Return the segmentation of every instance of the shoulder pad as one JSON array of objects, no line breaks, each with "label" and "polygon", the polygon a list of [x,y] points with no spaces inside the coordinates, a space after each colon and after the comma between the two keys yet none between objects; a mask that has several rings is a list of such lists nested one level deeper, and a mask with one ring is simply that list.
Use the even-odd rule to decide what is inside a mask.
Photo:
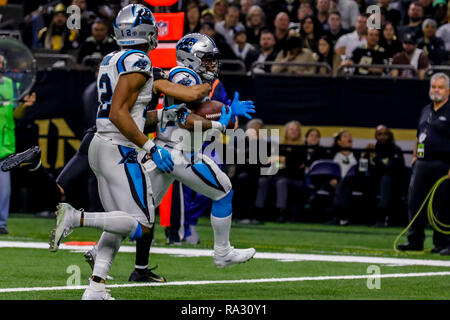
[{"label": "shoulder pad", "polygon": [[122,74],[134,72],[139,72],[144,73],[152,77],[152,66],[151,61],[147,54],[139,50],[128,50],[123,52],[119,59],[117,61],[117,68],[119,75]]},{"label": "shoulder pad", "polygon": [[188,86],[197,85],[202,83],[202,82],[198,74],[191,69],[183,67],[176,67],[172,69],[171,70],[169,74],[169,81],[183,85]]}]

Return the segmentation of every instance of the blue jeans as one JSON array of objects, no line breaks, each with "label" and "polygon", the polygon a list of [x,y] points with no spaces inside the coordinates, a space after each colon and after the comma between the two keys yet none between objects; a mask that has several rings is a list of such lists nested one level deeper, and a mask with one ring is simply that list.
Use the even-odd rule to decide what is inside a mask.
[{"label": "blue jeans", "polygon": [[9,212],[10,203],[11,185],[10,172],[4,172],[0,170],[0,228],[5,228]]}]

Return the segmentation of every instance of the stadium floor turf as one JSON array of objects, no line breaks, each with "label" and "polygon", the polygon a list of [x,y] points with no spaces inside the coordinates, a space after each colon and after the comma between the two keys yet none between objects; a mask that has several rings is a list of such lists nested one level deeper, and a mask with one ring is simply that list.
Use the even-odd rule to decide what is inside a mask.
[{"label": "stadium floor turf", "polygon": [[[450,299],[450,258],[428,253],[432,247],[431,230],[427,230],[425,251],[406,254],[393,252],[392,245],[401,228],[375,228],[363,226],[328,226],[317,224],[288,223],[284,224],[267,223],[263,225],[232,225],[231,242],[236,248],[255,247],[258,253],[250,262],[223,269],[216,269],[210,256],[213,242],[212,231],[208,219],[202,217],[197,227],[201,240],[199,245],[166,246],[163,228],[156,227],[154,248],[150,264],[159,266],[154,272],[167,277],[168,283],[161,285],[142,286],[127,281],[134,266],[134,252],[119,252],[110,273],[115,278],[107,284],[119,286],[111,288],[111,295],[117,299],[150,300],[256,299],[299,299],[304,300],[335,299]],[[54,254],[44,248],[54,223],[53,219],[36,219],[26,215],[20,216],[15,214],[8,221],[9,235],[0,236],[0,300],[9,299],[80,299],[84,289],[73,285],[87,286],[90,269],[79,249],[61,250]],[[66,241],[97,241],[100,234],[99,230],[87,229],[75,229]],[[410,265],[411,260],[380,260],[376,263],[364,261],[363,257],[427,260],[421,265]],[[277,260],[275,253],[312,255],[318,259],[302,256],[298,259]],[[372,279],[369,267],[380,269],[381,279]],[[200,249],[200,256],[191,256],[188,249]],[[356,257],[357,262],[338,262],[347,257]],[[124,240],[124,249],[133,249],[133,243]],[[326,261],[329,256],[335,257],[336,261]],[[169,251],[175,248],[183,249],[176,253]],[[444,261],[438,266],[432,264],[437,261]],[[21,244],[22,248],[14,247],[14,244]],[[77,278],[77,270],[81,271]]]}]

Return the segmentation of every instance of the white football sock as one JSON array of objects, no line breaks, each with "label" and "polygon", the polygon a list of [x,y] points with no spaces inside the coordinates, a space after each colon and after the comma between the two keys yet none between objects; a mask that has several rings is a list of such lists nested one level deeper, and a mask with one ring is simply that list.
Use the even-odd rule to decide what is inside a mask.
[{"label": "white football sock", "polygon": [[219,218],[211,215],[211,223],[214,233],[214,252],[219,256],[224,256],[230,252],[231,248],[229,240],[229,233],[230,233],[232,218],[231,220],[232,215],[231,214],[227,217],[223,218]]},{"label": "white football sock", "polygon": [[101,278],[106,279],[113,261],[117,253],[119,248],[122,241],[122,236],[104,231],[98,243],[98,249],[94,267],[93,271],[93,275]]},{"label": "white football sock", "polygon": [[[84,212],[84,220],[83,227],[92,227],[99,228],[105,231],[123,236],[131,236],[135,231],[138,224],[136,219],[125,212],[121,211],[113,211],[109,212]],[[81,219],[81,213],[77,214]]]}]

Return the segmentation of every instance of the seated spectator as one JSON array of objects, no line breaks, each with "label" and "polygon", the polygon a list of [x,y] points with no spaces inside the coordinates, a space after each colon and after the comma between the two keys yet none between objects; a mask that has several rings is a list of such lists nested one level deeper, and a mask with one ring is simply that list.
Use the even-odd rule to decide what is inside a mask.
[{"label": "seated spectator", "polygon": [[274,21],[274,28],[275,26],[274,33],[276,42],[275,49],[278,52],[283,49],[285,49],[286,43],[288,39],[290,34],[289,31],[289,26],[290,22],[289,17],[285,12],[280,12],[276,17]]},{"label": "seated spectator", "polygon": [[264,28],[265,24],[265,14],[261,7],[257,6],[252,6],[248,12],[246,19],[246,23],[247,41],[255,47],[259,46],[259,43],[261,32]]},{"label": "seated spectator", "polygon": [[40,30],[38,36],[39,42],[44,48],[56,51],[59,53],[66,53],[69,51],[77,48],[79,44],[77,43],[78,34],[77,30],[73,29],[68,29],[66,24],[67,20],[66,7],[61,3],[56,6],[54,10],[52,19],[49,26],[44,28]]},{"label": "seated spectator", "polygon": [[[367,36],[367,44],[362,47],[356,48],[353,52],[351,59],[342,62],[340,66],[350,66],[354,64],[364,65],[385,64],[385,55],[384,48],[379,46],[379,35],[380,31],[377,29],[369,29]],[[381,75],[383,72],[383,68],[377,68],[371,67],[367,68],[359,67],[355,69],[354,74],[359,75]]]},{"label": "seated spectator", "polygon": [[331,156],[329,150],[324,148],[320,146],[321,132],[316,128],[311,128],[306,132],[305,137],[306,154],[305,169],[309,168],[314,161],[326,159],[330,159]]},{"label": "seated spectator", "polygon": [[98,57],[102,57],[114,51],[120,49],[116,43],[108,34],[108,23],[104,20],[97,20],[91,27],[92,31],[92,35],[86,39],[86,40],[81,46],[78,54],[77,63],[81,66],[84,58],[91,55],[97,55]]},{"label": "seated spectator", "polygon": [[417,39],[423,36],[422,28],[422,24],[424,13],[422,5],[417,1],[410,3],[407,14],[409,19],[408,24],[403,25],[398,28],[399,37],[402,38],[406,34],[415,34],[415,38]]},{"label": "seated spectator", "polygon": [[247,18],[251,8],[252,7],[256,4],[254,0],[241,0],[240,3],[240,14],[239,21],[244,25],[248,24],[247,23]]},{"label": "seated spectator", "polygon": [[[283,62],[312,63],[316,62],[313,55],[311,50],[306,48],[302,48],[301,38],[294,36],[289,38],[286,44],[285,49],[279,52],[274,62]],[[299,75],[302,74],[314,74],[316,67],[304,65],[274,64],[271,69],[271,73],[283,73]]]},{"label": "seated spectator", "polygon": [[227,12],[228,8],[228,1],[226,0],[215,0],[212,7],[214,13],[215,23],[220,22],[225,20],[225,16]]},{"label": "seated spectator", "polygon": [[223,36],[231,48],[234,44],[234,37],[236,29],[240,29],[245,30],[245,28],[239,21],[239,14],[240,12],[238,7],[234,6],[230,6],[227,11],[224,21],[216,22],[215,27],[216,31]]},{"label": "seated spectator", "polygon": [[258,181],[258,186],[257,195],[255,203],[255,207],[259,212],[265,207],[268,197],[269,189],[273,183],[276,187],[276,203],[277,215],[275,218],[277,222],[285,222],[288,218],[287,212],[288,196],[288,187],[294,188],[300,190],[304,185],[303,180],[305,164],[305,159],[304,155],[299,148],[293,148],[289,146],[298,146],[302,144],[301,133],[301,124],[297,121],[289,121],[284,128],[284,134],[280,148],[280,155],[277,157],[272,157],[271,161],[278,163],[280,169],[275,177],[271,176],[261,176]]},{"label": "seated spectator", "polygon": [[[325,35],[320,38],[318,46],[319,56],[318,62],[326,62],[331,68],[331,74],[335,77],[337,75],[339,67],[341,63],[341,59],[340,55],[336,54],[334,51],[332,40],[328,35]],[[324,67],[317,67],[317,74],[329,74],[328,70]]]},{"label": "seated spectator", "polygon": [[334,138],[333,151],[334,156],[333,157],[333,161],[339,164],[341,168],[341,177],[345,176],[350,168],[357,163],[356,157],[351,150],[345,150],[353,147],[353,143],[352,136],[350,132],[345,130],[341,130]]},{"label": "seated spectator", "polygon": [[[97,18],[98,18],[95,13],[87,9],[87,1],[85,0],[72,0],[71,5],[75,5],[79,7],[80,9],[80,16],[81,14],[80,24],[81,28],[78,31],[78,36],[77,40],[79,44],[81,44],[89,37],[91,33],[91,29],[92,25]],[[114,16],[111,18],[115,18],[115,14]]]},{"label": "seated spectator", "polygon": [[200,21],[201,25],[203,25],[203,23],[208,22],[212,23],[214,26],[215,22],[215,18],[214,11],[211,9],[206,9],[201,12],[201,16]]},{"label": "seated spectator", "polygon": [[[255,117],[246,124],[245,153],[246,159],[245,164],[237,164],[231,175],[229,171],[234,186],[233,209],[233,216],[239,219],[238,223],[247,224],[260,224],[263,219],[264,221],[263,213],[261,208],[255,210],[253,205],[256,200],[259,182],[259,179],[263,177],[269,178],[272,176],[261,176],[260,171],[262,165],[249,163],[250,156],[249,141],[257,139],[258,143],[267,143],[267,141],[263,141],[259,136],[259,131],[264,128],[264,124],[262,120]],[[240,151],[235,146],[235,150]]]},{"label": "seated spectator", "polygon": [[323,31],[328,31],[330,26],[328,25],[329,11],[330,13],[331,4],[330,6],[331,0],[317,0],[316,5],[316,9],[317,13],[316,14],[317,19],[321,25]]},{"label": "seated spectator", "polygon": [[386,59],[392,59],[394,55],[402,51],[403,51],[402,43],[398,38],[395,27],[392,22],[387,21],[383,26],[381,30],[380,46],[384,48],[385,52]]},{"label": "seated spectator", "polygon": [[442,64],[446,59],[447,61],[448,54],[445,48],[445,45],[442,39],[436,37],[436,31],[437,25],[435,21],[431,19],[427,19],[423,22],[422,26],[424,37],[418,40],[418,48],[423,50],[423,51],[428,57],[430,64],[434,65],[438,65]]},{"label": "seated spectator", "polygon": [[220,55],[221,59],[237,59],[237,58],[230,46],[222,35],[216,32],[214,28],[214,23],[210,22],[204,22],[201,27],[200,32],[205,34],[212,38],[220,52]]},{"label": "seated spectator", "polygon": [[383,15],[384,13],[386,23],[391,22],[393,26],[397,26],[400,24],[401,18],[401,12],[389,6],[391,5],[392,0],[379,0],[378,3],[379,8],[380,6],[380,11]]},{"label": "seated spectator", "polygon": [[[261,32],[259,43],[259,49],[255,51],[250,51],[245,60],[246,67],[249,72],[251,67],[254,62],[268,62],[276,60],[277,53],[274,48],[275,48],[275,36],[270,30],[266,29]],[[266,65],[255,68],[254,72],[260,73],[269,72],[271,71],[271,65],[267,64]]]},{"label": "seated spectator", "polygon": [[367,44],[366,38],[367,32],[367,15],[360,15],[357,19],[355,26],[355,32],[345,34],[338,39],[335,46],[335,52],[340,55],[344,55],[349,58],[352,56],[353,50],[358,47],[363,46]]},{"label": "seated spectator", "polygon": [[295,28],[300,29],[300,24],[299,22],[303,20],[306,17],[312,15],[314,15],[314,11],[311,3],[309,2],[301,2],[297,12],[297,23],[291,25],[290,27],[292,28],[297,27]]},{"label": "seated spectator", "polygon": [[341,14],[342,20],[342,27],[345,29],[349,29],[356,24],[357,20],[360,15],[359,9],[357,3],[353,0],[332,0],[332,1],[331,5],[333,10],[337,10]]},{"label": "seated spectator", "polygon": [[198,33],[200,30],[200,9],[199,5],[195,2],[190,2],[187,6],[186,10],[184,27],[183,34],[184,35],[191,33]]},{"label": "seated spectator", "polygon": [[437,29],[436,34],[437,37],[442,39],[444,42],[446,50],[450,52],[450,23],[446,23]]},{"label": "seated spectator", "polygon": [[[399,53],[394,56],[392,64],[395,65],[399,64],[402,65],[412,65],[416,69],[420,79],[423,79],[425,75],[425,72],[429,65],[429,62],[426,54],[422,50],[417,48],[417,41],[414,36],[414,34],[405,34],[403,41],[403,49],[405,50]],[[414,77],[414,73],[408,69],[394,69],[390,72],[392,77],[400,77],[409,78]]]},{"label": "seated spectator", "polygon": [[302,44],[302,47],[310,49],[313,52],[318,52],[318,43],[319,39],[322,34],[322,27],[318,19],[314,16],[306,16],[301,22],[300,32]]},{"label": "seated spectator", "polygon": [[418,2],[422,5],[424,13],[423,18],[424,19],[429,19],[433,17],[434,10],[433,9],[433,0],[418,0]]},{"label": "seated spectator", "polygon": [[252,45],[247,42],[247,38],[246,31],[242,29],[241,30],[237,29],[235,32],[234,41],[235,42],[232,48],[236,56],[240,59],[244,61],[245,61],[248,55],[251,51],[255,51],[255,49]]},{"label": "seated spectator", "polygon": [[374,153],[370,153],[370,162],[371,182],[374,186],[374,196],[380,194],[380,199],[377,206],[376,219],[376,227],[387,226],[389,214],[392,209],[393,199],[394,195],[400,195],[398,191],[402,189],[402,184],[405,185],[404,181],[402,181],[405,177],[405,161],[401,148],[395,144],[393,133],[385,125],[378,125],[375,132],[376,145],[375,143]]},{"label": "seated spectator", "polygon": [[337,11],[333,11],[329,13],[328,23],[329,29],[323,33],[328,36],[329,36],[332,41],[333,47],[333,49],[338,39],[343,35],[348,33],[348,30],[342,28],[341,19],[340,13]]},{"label": "seated spectator", "polygon": [[447,4],[446,0],[434,0],[432,5],[434,10],[433,14],[433,18],[436,22],[437,24],[437,28],[447,23]]}]

